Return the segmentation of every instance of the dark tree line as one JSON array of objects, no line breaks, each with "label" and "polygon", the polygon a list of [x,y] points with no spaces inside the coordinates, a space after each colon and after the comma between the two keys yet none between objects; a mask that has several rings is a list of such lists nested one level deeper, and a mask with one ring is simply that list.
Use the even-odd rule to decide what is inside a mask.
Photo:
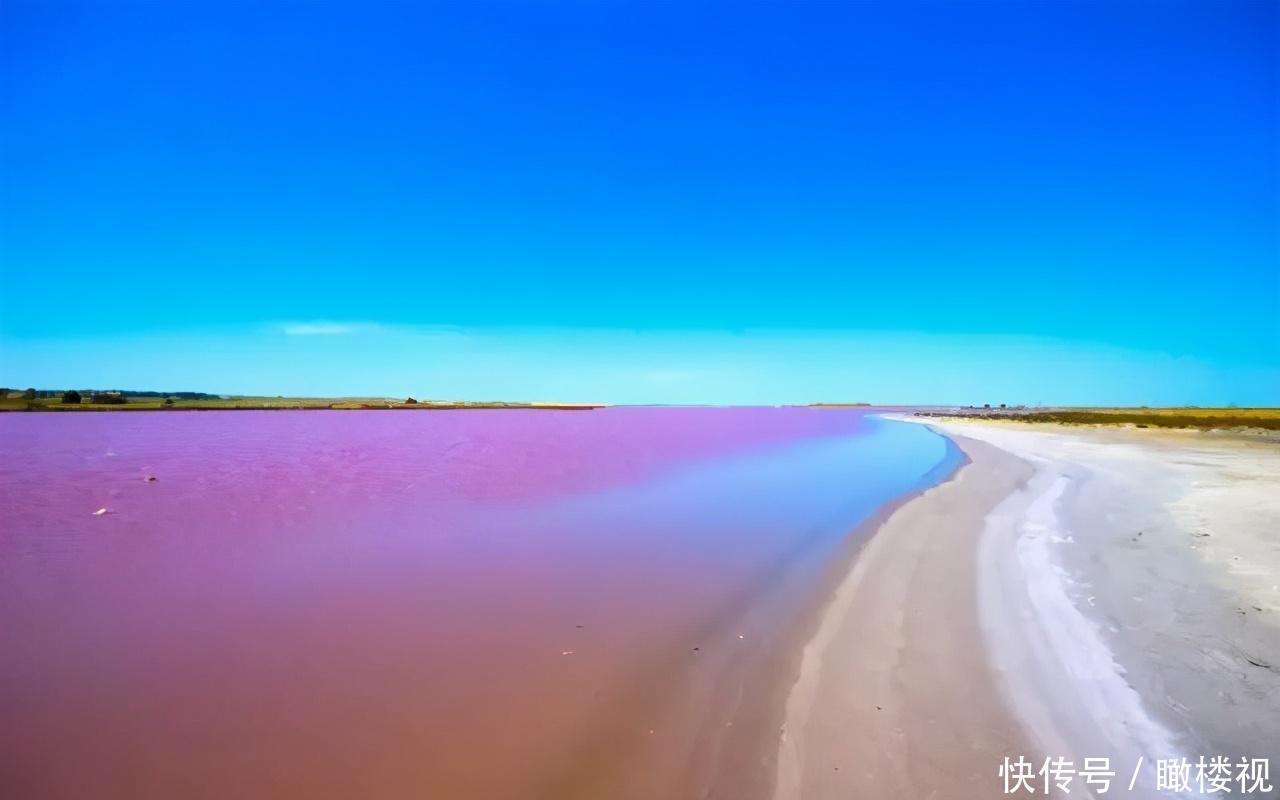
[{"label": "dark tree line", "polygon": [[[166,400],[206,400],[219,399],[219,395],[197,392],[171,392],[119,390],[41,390],[29,388],[21,392],[21,399],[30,402],[39,399],[56,399],[65,404],[93,403],[108,404],[124,404],[129,397],[144,398],[162,398]],[[0,398],[6,398],[16,390],[0,388]]]}]

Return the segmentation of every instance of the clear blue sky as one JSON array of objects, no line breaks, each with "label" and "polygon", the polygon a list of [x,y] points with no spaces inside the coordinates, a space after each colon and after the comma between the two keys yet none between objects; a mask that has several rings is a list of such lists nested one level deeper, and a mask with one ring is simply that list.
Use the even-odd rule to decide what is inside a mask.
[{"label": "clear blue sky", "polygon": [[807,401],[1280,404],[1280,3],[605,3],[3,2],[0,13],[0,385],[107,386],[280,394],[371,394],[652,402],[803,402]]}]

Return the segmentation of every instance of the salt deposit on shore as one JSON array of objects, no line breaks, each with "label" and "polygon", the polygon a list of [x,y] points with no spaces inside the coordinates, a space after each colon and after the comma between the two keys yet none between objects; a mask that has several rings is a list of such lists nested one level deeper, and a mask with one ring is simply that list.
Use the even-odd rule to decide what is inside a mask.
[{"label": "salt deposit on shore", "polygon": [[[1024,756],[1038,768],[1046,757],[1068,759],[1079,769],[1085,758],[1109,758],[1112,790],[1136,797],[1179,796],[1159,786],[1154,763],[1159,759],[1277,758],[1280,741],[1280,446],[1193,434],[930,419],[936,430],[953,437],[972,461],[953,480],[923,494],[893,515],[870,542],[833,600],[819,634],[810,642],[788,708],[775,797],[814,800],[877,792],[889,796],[988,797],[1003,792],[1002,759]],[[1079,797],[1101,788],[1076,776],[1069,796]]]}]

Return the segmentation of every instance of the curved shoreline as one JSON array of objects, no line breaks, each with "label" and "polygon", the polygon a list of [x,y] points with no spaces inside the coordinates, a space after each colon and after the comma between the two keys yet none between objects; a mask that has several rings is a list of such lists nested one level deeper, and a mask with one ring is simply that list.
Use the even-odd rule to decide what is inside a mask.
[{"label": "curved shoreline", "polygon": [[808,644],[821,634],[831,615],[832,600],[851,571],[855,569],[886,523],[903,509],[918,501],[929,492],[954,480],[970,463],[969,456],[948,436],[937,434],[947,442],[948,454],[922,481],[929,481],[926,486],[903,494],[880,506],[850,530],[835,553],[826,561],[816,585],[792,622],[780,635],[774,651],[778,655],[761,669],[752,682],[760,691],[743,694],[768,697],[753,732],[754,743],[746,749],[760,753],[765,779],[762,784],[712,787],[707,796],[738,800],[748,796],[770,798],[785,769],[779,747],[780,740],[785,741],[790,720],[790,710],[795,684],[802,673]]},{"label": "curved shoreline", "polygon": [[[900,507],[884,522],[829,598],[820,627],[804,648],[800,673],[787,700],[786,729],[779,744],[774,800],[819,800],[862,796],[987,797],[1001,793],[1003,759],[1027,758],[1037,773],[1044,759],[1110,758],[1111,791],[1133,797],[1180,797],[1157,784],[1156,759],[1272,757],[1280,740],[1280,669],[1280,628],[1274,618],[1280,549],[1280,502],[1268,500],[1280,483],[1280,449],[1231,450],[1219,442],[1119,431],[1086,434],[1042,427],[1010,431],[979,423],[926,423],[956,443],[972,461],[953,478]],[[1049,796],[1088,797],[1099,788],[1076,779],[1068,796],[1050,785]]]},{"label": "curved shoreline", "polygon": [[[976,561],[973,557],[986,513],[1030,475],[1029,467],[995,448],[977,443],[956,442],[970,460],[948,480],[927,490],[891,512],[829,598],[818,632],[804,648],[800,673],[789,695],[773,797],[777,800],[872,796],[990,797],[1001,756],[1013,750],[1027,750],[1016,722],[1006,713],[986,667],[977,615]],[[951,537],[932,536],[944,524]],[[959,738],[972,740],[966,748],[955,745]]]},{"label": "curved shoreline", "polygon": [[[699,757],[687,759],[697,777],[681,781],[677,796],[709,800],[765,800],[771,796],[777,773],[778,740],[786,725],[786,710],[793,683],[800,671],[803,650],[822,625],[832,594],[888,519],[938,485],[951,481],[969,463],[966,454],[948,437],[932,431],[946,449],[940,461],[918,478],[916,486],[869,510],[863,518],[844,532],[830,552],[804,559],[809,562],[775,588],[785,607],[775,607],[769,614],[778,621],[762,640],[760,630],[755,631],[755,662],[717,690],[721,695],[730,687],[734,696],[727,711],[730,724],[715,722],[702,725],[698,737],[687,745]],[[877,424],[898,424],[878,419]]]}]

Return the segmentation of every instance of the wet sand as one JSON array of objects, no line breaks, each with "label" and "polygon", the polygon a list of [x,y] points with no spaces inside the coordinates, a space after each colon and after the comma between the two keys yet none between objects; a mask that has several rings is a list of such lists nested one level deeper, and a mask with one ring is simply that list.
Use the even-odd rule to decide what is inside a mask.
[{"label": "wet sand", "polygon": [[976,552],[985,516],[1032,474],[1030,467],[997,449],[974,441],[957,440],[971,460],[952,480],[923,493],[893,514],[864,549],[834,597],[819,632],[805,649],[800,675],[787,706],[787,719],[780,750],[776,798],[919,797],[991,797],[996,766],[1007,753],[1027,750],[1025,739],[1003,704],[984,653],[978,615]]},{"label": "wet sand", "polygon": [[[1262,441],[1232,441],[1208,435],[929,420],[934,428],[951,436],[972,461],[953,480],[930,490],[895,513],[876,534],[834,596],[819,632],[805,650],[801,672],[788,702],[775,795],[779,800],[885,796],[988,797],[1003,794],[1002,759],[1024,756],[1039,767],[1044,758],[1107,758],[1116,774],[1107,796],[1178,796],[1156,791],[1155,758],[1271,758],[1280,754],[1280,594],[1280,448]],[[1049,796],[1090,797],[1078,776],[1064,795],[1053,786]]]}]

